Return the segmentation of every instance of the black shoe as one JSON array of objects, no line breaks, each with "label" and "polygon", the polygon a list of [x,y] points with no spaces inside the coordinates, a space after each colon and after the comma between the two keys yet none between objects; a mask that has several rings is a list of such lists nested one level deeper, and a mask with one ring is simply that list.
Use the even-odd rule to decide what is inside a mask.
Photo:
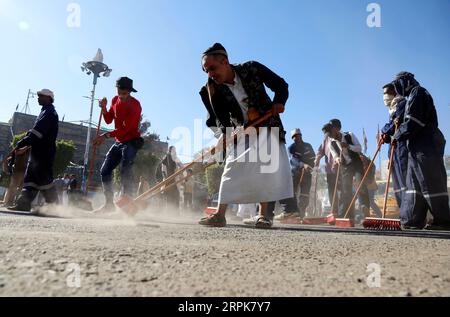
[{"label": "black shoe", "polygon": [[14,205],[15,206],[8,207],[6,208],[10,211],[14,211],[27,212],[31,212],[31,205],[29,208],[28,206]]},{"label": "black shoe", "polygon": [[450,231],[450,225],[446,225],[432,224],[427,224],[424,229],[426,230],[435,231]]}]

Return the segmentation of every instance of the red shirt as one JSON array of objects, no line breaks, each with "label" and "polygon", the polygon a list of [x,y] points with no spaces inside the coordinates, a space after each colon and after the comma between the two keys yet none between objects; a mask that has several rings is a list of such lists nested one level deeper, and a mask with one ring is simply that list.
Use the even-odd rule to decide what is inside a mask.
[{"label": "red shirt", "polygon": [[111,124],[113,120],[116,127],[114,131],[110,132],[110,136],[115,138],[117,142],[123,143],[131,140],[140,137],[139,126],[140,124],[142,108],[138,100],[131,96],[127,100],[126,102],[122,102],[118,96],[115,96],[112,100],[112,104],[108,112],[103,115],[104,119],[107,124]]}]

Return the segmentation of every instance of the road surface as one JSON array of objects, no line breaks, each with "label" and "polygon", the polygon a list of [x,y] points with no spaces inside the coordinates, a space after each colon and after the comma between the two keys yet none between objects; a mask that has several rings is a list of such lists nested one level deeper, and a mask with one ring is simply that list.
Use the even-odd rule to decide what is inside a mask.
[{"label": "road surface", "polygon": [[450,232],[414,232],[380,233],[356,229],[341,229],[328,226],[298,226],[278,225],[272,230],[260,230],[244,226],[232,218],[227,228],[207,228],[197,225],[198,215],[169,216],[159,213],[142,213],[133,221],[118,212],[109,216],[95,217],[62,211],[55,217],[40,217],[0,213],[0,296],[180,296],[184,297],[223,296],[229,297],[292,296],[450,296]]}]

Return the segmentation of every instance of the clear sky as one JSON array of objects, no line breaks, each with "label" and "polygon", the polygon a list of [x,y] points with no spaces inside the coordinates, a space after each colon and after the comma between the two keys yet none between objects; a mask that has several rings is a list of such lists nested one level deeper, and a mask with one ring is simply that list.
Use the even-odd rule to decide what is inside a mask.
[{"label": "clear sky", "polygon": [[[71,1],[55,0],[0,0],[0,26],[2,43],[0,53],[2,99],[0,109],[0,121],[8,121],[18,104],[21,110],[25,102],[28,89],[50,88],[55,91],[57,112],[67,121],[88,120],[90,101],[81,97],[90,94],[92,79],[80,71],[80,64],[93,58],[98,48],[103,48],[104,60],[113,70],[110,78],[101,78],[97,87],[97,97],[107,96],[110,100],[115,92],[115,79],[125,75],[134,79],[138,93],[134,95],[141,101],[145,117],[151,121],[153,130],[164,140],[177,128],[184,127],[194,132],[195,119],[206,119],[206,112],[197,92],[207,79],[200,66],[200,53],[215,42],[221,42],[228,50],[231,62],[259,61],[283,77],[290,84],[290,97],[282,118],[288,131],[297,127],[302,129],[305,140],[317,148],[322,139],[321,126],[334,116],[343,120],[344,130],[354,132],[362,140],[362,128],[367,130],[370,155],[374,150],[377,125],[383,125],[388,119],[387,111],[383,104],[381,87],[402,70],[413,72],[420,83],[430,91],[434,98],[442,131],[450,141],[450,0],[392,0],[375,1],[381,8],[381,27],[369,28],[367,22],[369,1],[355,0],[318,0],[314,1],[284,0],[227,0],[219,1],[193,0],[136,0],[128,1],[106,0],[72,1],[80,7],[80,26],[76,27],[66,23],[71,12],[66,11]],[[31,99],[31,113],[36,115],[40,111],[35,99]],[[189,161],[189,156],[181,156],[182,161]],[[97,106],[94,113],[94,122],[98,116]],[[175,135],[170,141],[176,143]],[[448,145],[445,153],[450,153]]]}]

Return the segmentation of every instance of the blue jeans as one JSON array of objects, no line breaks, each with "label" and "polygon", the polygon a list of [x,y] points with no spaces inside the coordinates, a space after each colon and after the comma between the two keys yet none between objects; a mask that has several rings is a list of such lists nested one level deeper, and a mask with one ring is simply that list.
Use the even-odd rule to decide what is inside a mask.
[{"label": "blue jeans", "polygon": [[102,166],[101,171],[101,175],[104,193],[107,204],[113,203],[113,186],[112,177],[113,171],[120,163],[121,167],[121,179],[122,193],[131,196],[133,195],[133,179],[132,166],[138,150],[129,142],[121,143],[116,142],[110,149]]}]

